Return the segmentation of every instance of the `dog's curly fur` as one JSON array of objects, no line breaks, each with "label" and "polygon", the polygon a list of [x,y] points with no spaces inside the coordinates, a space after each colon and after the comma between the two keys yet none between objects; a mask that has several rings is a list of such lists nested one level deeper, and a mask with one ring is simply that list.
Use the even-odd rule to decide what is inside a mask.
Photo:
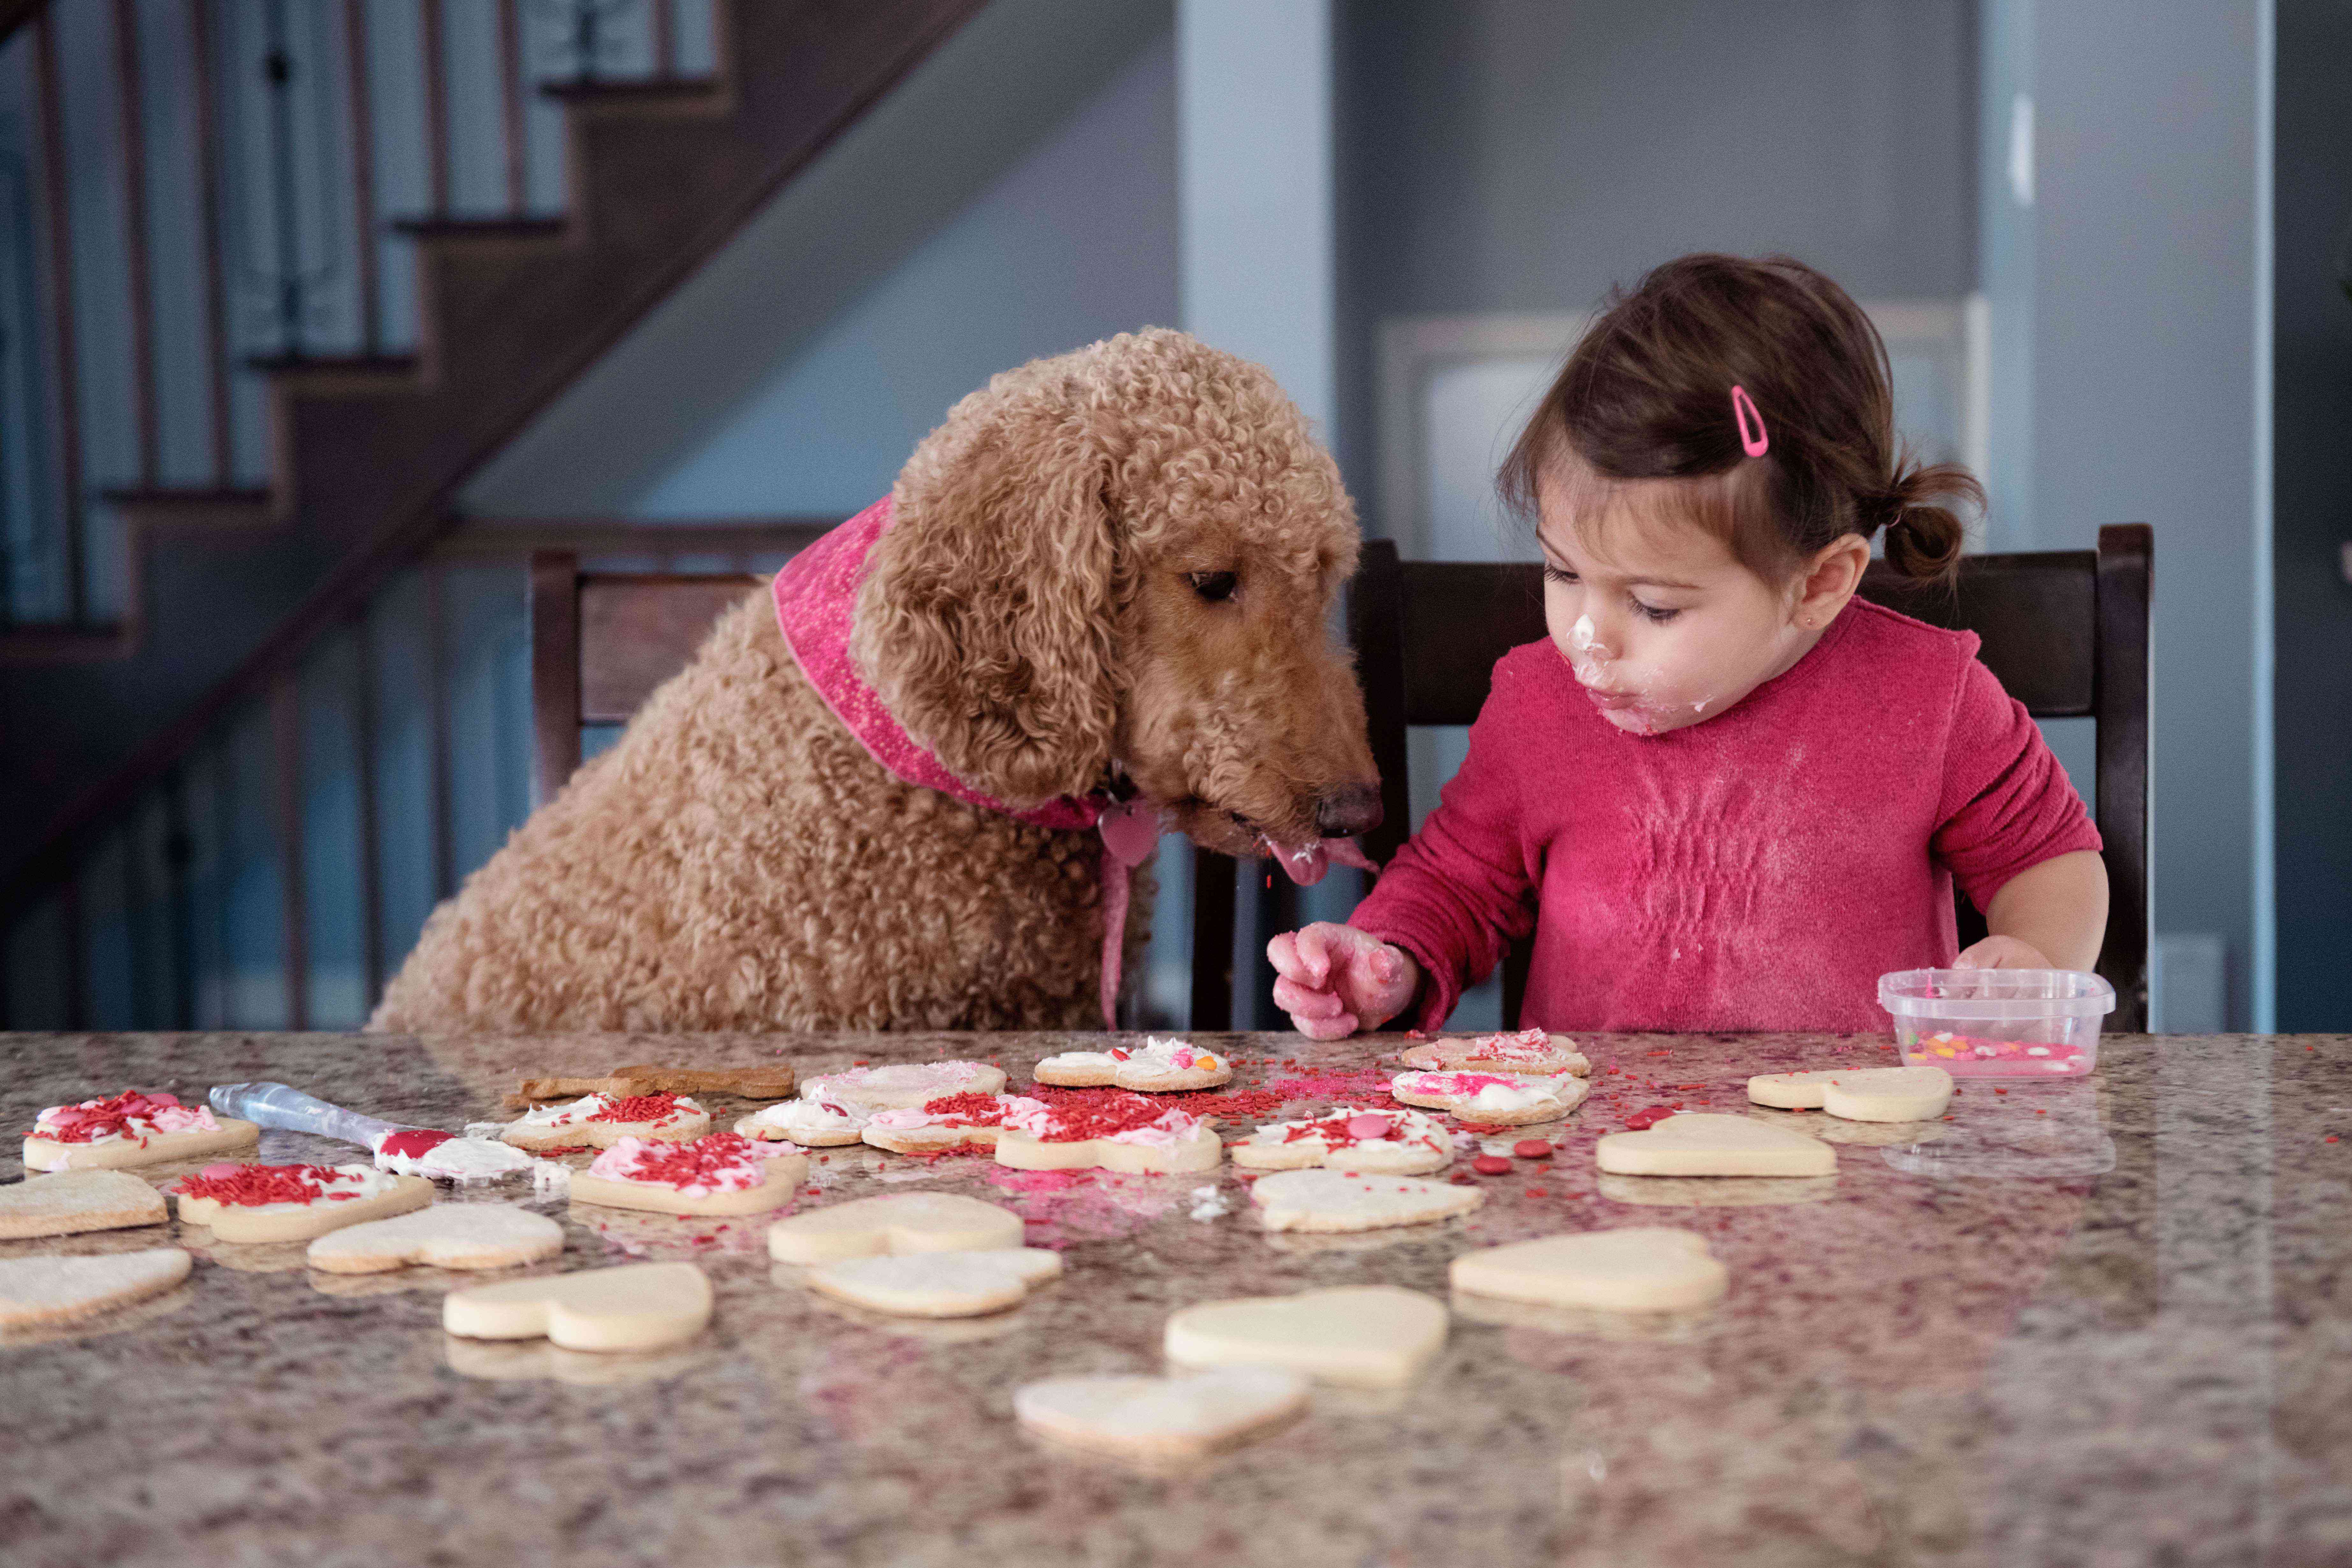
[{"label": "dog's curly fur", "polygon": [[[876,546],[857,604],[852,656],[896,718],[960,777],[1017,809],[1126,779],[1196,841],[1234,855],[1357,829],[1376,789],[1358,687],[1326,624],[1359,548],[1352,506],[1327,454],[1265,372],[1178,332],[1151,329],[1007,372],[960,403],[915,452],[894,486],[894,524]],[[1100,843],[1094,834],[1040,829],[893,778],[833,717],[788,652],[764,588],[722,616],[692,664],[654,694],[611,751],[586,765],[432,917],[369,1026],[419,1033],[1099,1027]],[[1148,936],[1149,874],[1138,877],[1129,954]]]}]

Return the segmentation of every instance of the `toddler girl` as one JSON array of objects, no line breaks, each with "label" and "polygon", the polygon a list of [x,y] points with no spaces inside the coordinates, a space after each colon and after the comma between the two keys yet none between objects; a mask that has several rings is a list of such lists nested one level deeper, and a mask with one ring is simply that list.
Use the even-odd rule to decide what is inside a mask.
[{"label": "toddler girl", "polygon": [[[1887,561],[1911,578],[1948,577],[1960,552],[1962,524],[1937,499],[1982,500],[1965,469],[1899,460],[1884,346],[1867,319],[1839,286],[1799,262],[1696,255],[1664,265],[1612,302],[1575,349],[1501,469],[1504,498],[1538,520],[1549,637],[1500,659],[1461,771],[1345,926],[1321,922],[1272,939],[1276,1001],[1309,1037],[1335,1038],[1403,1013],[1434,1029],[1514,941],[1534,932],[1534,958],[1520,1025],[1568,1030],[1876,1031],[1878,975],[1927,965],[2090,968],[2107,904],[2097,831],[2025,711],[1975,658],[1975,636],[1934,628],[1853,596],[1882,528]],[[1954,878],[1993,934],[1956,955]]]}]

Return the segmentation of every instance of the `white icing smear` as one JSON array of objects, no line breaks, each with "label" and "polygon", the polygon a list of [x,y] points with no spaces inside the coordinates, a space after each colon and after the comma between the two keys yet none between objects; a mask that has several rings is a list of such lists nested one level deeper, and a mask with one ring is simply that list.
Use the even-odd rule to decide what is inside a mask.
[{"label": "white icing smear", "polygon": [[985,1064],[966,1059],[925,1064],[896,1064],[852,1069],[811,1079],[803,1083],[801,1097],[806,1100],[835,1099],[853,1102],[877,1095],[897,1095],[919,1092],[931,1099],[971,1090],[976,1084],[1002,1076]]},{"label": "white icing smear", "polygon": [[1458,1100],[1463,1103],[1457,1109],[1514,1113],[1545,1104],[1566,1105],[1566,1096],[1552,1079],[1507,1079],[1475,1072],[1411,1071],[1398,1073],[1392,1080],[1392,1091]]},{"label": "white icing smear", "polygon": [[1143,1047],[1118,1047],[1100,1052],[1085,1051],[1062,1053],[1040,1060],[1039,1067],[1126,1068],[1150,1077],[1198,1070],[1217,1071],[1225,1065],[1222,1059],[1184,1041],[1147,1037]]},{"label": "white icing smear", "polygon": [[459,1182],[495,1180],[526,1172],[537,1162],[524,1152],[503,1142],[474,1138],[451,1138],[414,1157],[377,1150],[374,1162],[380,1169],[398,1173]]},{"label": "white icing smear", "polygon": [[1281,1146],[1296,1143],[1328,1151],[1366,1142],[1395,1142],[1401,1144],[1419,1144],[1440,1152],[1448,1149],[1444,1129],[1434,1119],[1414,1110],[1399,1107],[1377,1109],[1344,1105],[1321,1116],[1263,1124],[1253,1132],[1249,1141],[1258,1146]]},{"label": "white icing smear", "polygon": [[829,1097],[787,1100],[765,1107],[751,1119],[762,1128],[774,1128],[790,1140],[803,1136],[830,1136],[862,1131],[873,1120],[870,1112]]}]

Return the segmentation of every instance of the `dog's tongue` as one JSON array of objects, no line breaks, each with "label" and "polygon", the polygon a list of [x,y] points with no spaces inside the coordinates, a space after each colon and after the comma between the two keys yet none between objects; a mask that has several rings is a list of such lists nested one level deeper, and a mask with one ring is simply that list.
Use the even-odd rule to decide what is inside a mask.
[{"label": "dog's tongue", "polygon": [[1320,881],[1328,869],[1328,858],[1324,841],[1319,839],[1302,847],[1295,847],[1263,838],[1266,848],[1290,879],[1299,886],[1311,886]]}]

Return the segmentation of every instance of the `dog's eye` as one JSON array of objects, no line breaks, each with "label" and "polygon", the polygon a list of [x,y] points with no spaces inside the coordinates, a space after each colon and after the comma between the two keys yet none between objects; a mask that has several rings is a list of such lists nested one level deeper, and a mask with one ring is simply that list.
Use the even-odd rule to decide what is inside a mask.
[{"label": "dog's eye", "polygon": [[1229,599],[1235,590],[1237,579],[1235,574],[1231,572],[1196,572],[1188,574],[1188,581],[1201,598],[1213,602],[1220,602]]}]

